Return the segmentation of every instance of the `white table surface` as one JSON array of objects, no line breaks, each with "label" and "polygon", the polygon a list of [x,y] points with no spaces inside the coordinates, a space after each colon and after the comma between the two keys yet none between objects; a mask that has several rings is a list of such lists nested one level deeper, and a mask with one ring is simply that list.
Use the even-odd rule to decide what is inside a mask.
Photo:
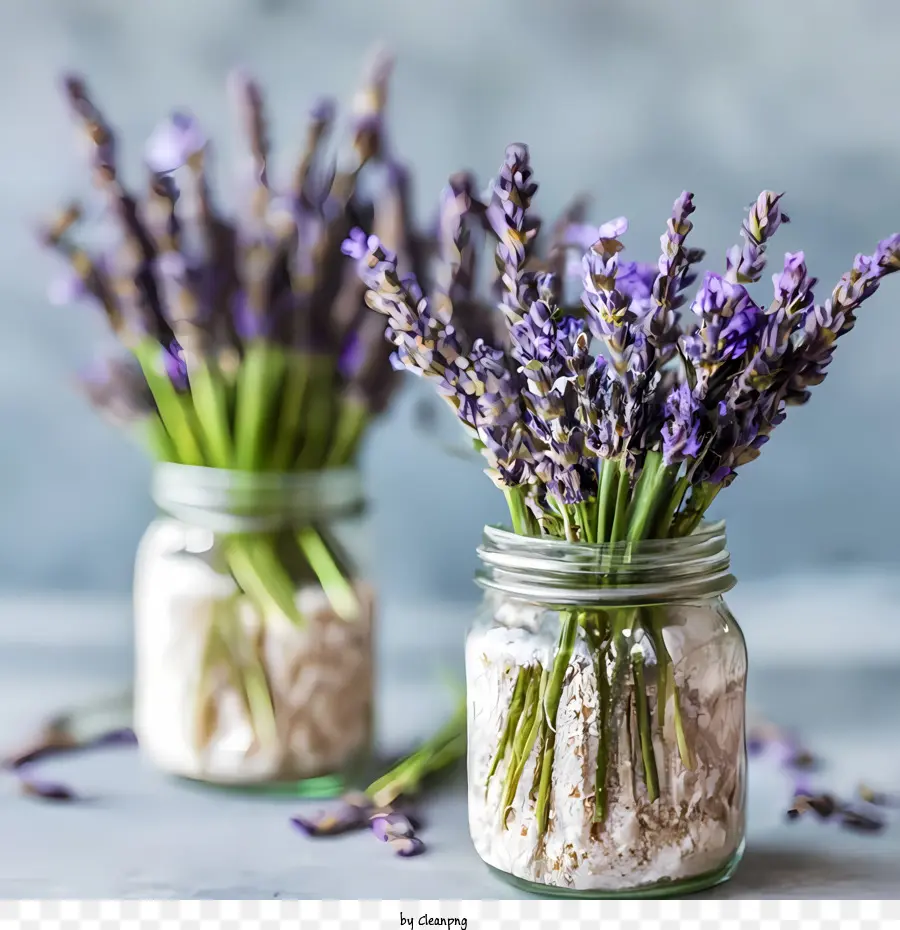
[{"label": "white table surface", "polygon": [[[93,800],[73,805],[51,804],[20,796],[13,777],[0,775],[0,897],[102,898],[306,898],[473,899],[523,896],[484,868],[467,839],[463,774],[439,786],[422,805],[427,854],[412,860],[396,859],[367,833],[314,841],[292,831],[288,819],[293,811],[320,807],[319,803],[201,789],[166,777],[146,767],[135,750],[121,747],[43,763],[42,773],[75,786]],[[766,586],[743,585],[729,598],[745,629],[751,650],[750,704],[769,718],[800,730],[807,744],[828,763],[822,778],[832,790],[849,793],[860,778],[900,790],[900,585],[889,575],[872,572],[850,578],[792,579]],[[0,749],[15,745],[43,716],[75,703],[108,695],[127,682],[130,671],[129,605],[123,600],[57,596],[0,599]],[[784,821],[790,784],[763,760],[751,762],[748,850],[736,877],[705,897],[900,897],[900,815],[882,835],[856,835],[829,824]],[[394,605],[385,610],[379,730],[382,748],[399,750],[438,725],[452,705],[449,691],[441,685],[442,670],[460,671],[462,615],[468,608],[434,604],[414,608],[429,646],[399,643],[391,632],[413,613],[412,605]]]}]

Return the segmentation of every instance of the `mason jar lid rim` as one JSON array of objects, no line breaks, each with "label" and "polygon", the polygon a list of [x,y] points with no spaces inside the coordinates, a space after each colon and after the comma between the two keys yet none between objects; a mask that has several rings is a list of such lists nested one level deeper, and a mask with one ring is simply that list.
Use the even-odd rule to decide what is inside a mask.
[{"label": "mason jar lid rim", "polygon": [[730,554],[726,548],[725,521],[701,524],[694,533],[686,537],[605,544],[592,544],[542,537],[527,537],[496,526],[485,526],[483,544],[476,550],[482,565],[475,577],[479,585],[538,602],[557,603],[619,602],[646,599],[679,600],[723,594],[736,583],[730,572]]}]

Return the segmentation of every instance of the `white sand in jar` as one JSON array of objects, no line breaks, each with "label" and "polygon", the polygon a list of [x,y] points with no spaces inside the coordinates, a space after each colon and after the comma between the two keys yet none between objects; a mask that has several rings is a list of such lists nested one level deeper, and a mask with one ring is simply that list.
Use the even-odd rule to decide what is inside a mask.
[{"label": "white sand in jar", "polygon": [[[277,613],[262,618],[255,606],[240,594],[231,575],[216,570],[203,553],[213,556],[212,534],[169,520],[158,520],[145,536],[137,557],[134,598],[136,633],[136,692],[135,725],[142,751],[161,769],[187,777],[234,784],[335,774],[368,748],[372,726],[373,665],[372,660],[373,591],[365,583],[354,586],[361,605],[360,618],[349,622],[336,615],[320,587],[311,586],[298,589],[296,602],[307,623],[301,630]],[[264,669],[274,704],[276,733],[262,742],[253,731],[250,715],[231,674],[235,653],[244,664],[256,656]],[[201,683],[205,652],[210,649],[208,674]]]},{"label": "white sand in jar", "polygon": [[[552,662],[558,627],[551,623],[542,631],[532,617],[517,621],[527,629],[497,626],[470,634],[466,653],[469,742],[468,768],[470,832],[479,855],[489,864],[524,880],[576,890],[612,891],[702,875],[721,868],[737,850],[743,835],[743,773],[744,665],[736,643],[734,657],[723,656],[717,643],[719,662],[708,668],[707,640],[691,642],[689,622],[664,635],[675,661],[686,735],[697,760],[693,771],[686,770],[679,756],[670,707],[662,740],[654,725],[654,746],[660,782],[660,797],[650,804],[640,771],[632,770],[641,763],[626,726],[619,728],[619,752],[613,755],[615,769],[609,774],[609,811],[604,825],[592,824],[598,739],[598,689],[594,663],[583,640],[578,640],[567,670],[557,721],[549,826],[543,841],[537,837],[534,801],[529,798],[538,751],[535,745],[521,777],[506,828],[503,824],[501,803],[509,753],[500,765],[485,793],[488,772],[497,749],[519,668]],[[656,714],[655,685],[649,692],[651,713]]]}]

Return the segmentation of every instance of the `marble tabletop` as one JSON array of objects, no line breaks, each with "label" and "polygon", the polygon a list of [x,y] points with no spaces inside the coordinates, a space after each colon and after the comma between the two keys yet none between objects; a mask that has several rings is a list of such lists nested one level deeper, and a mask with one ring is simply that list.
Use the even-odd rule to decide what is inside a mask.
[{"label": "marble tabletop", "polygon": [[[427,854],[412,860],[398,860],[368,834],[310,841],[290,828],[290,814],[318,803],[206,789],[163,776],[146,766],[133,748],[114,748],[45,762],[41,773],[75,786],[88,800],[75,804],[53,804],[22,796],[8,774],[0,785],[0,898],[309,898],[466,899],[518,897],[522,894],[492,875],[473,852],[467,833],[463,772],[437,786],[422,804]],[[756,711],[781,724],[799,729],[807,745],[826,761],[821,781],[836,792],[850,792],[861,778],[900,788],[900,655],[888,635],[888,647],[802,651],[789,637],[778,650],[759,647],[760,658],[751,664],[750,701]],[[130,668],[127,602],[57,597],[0,600],[0,749],[13,745],[49,712],[113,693],[127,682]],[[784,812],[791,786],[783,774],[764,760],[751,761],[748,846],[741,868],[729,883],[704,894],[710,897],[900,898],[900,810],[890,827],[878,835],[856,835],[831,824],[785,821]],[[437,635],[425,646],[388,641],[382,665],[379,738],[384,751],[397,751],[432,730],[451,709],[452,693],[441,685],[441,673],[459,671],[459,644]],[[785,593],[763,611],[764,596],[746,597],[747,605],[774,627],[791,596]],[[858,625],[877,610],[854,592]],[[453,605],[430,605],[428,617],[458,615]],[[854,600],[846,591],[832,591],[828,604]],[[390,612],[413,609],[396,604]]]}]

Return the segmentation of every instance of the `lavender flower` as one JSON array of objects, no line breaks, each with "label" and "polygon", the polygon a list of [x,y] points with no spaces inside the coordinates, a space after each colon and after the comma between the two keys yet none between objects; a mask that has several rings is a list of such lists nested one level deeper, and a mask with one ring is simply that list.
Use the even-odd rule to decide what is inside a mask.
[{"label": "lavender flower", "polygon": [[703,257],[702,250],[687,251],[684,247],[685,240],[693,225],[688,218],[694,211],[691,192],[684,191],[674,204],[672,214],[667,225],[667,230],[660,240],[662,251],[658,264],[658,273],[653,281],[649,308],[643,323],[644,328],[655,348],[665,351],[677,341],[679,333],[675,311],[682,302],[681,291],[690,281],[689,271],[691,263]]},{"label": "lavender flower", "polygon": [[728,361],[737,360],[746,353],[758,334],[762,313],[761,309],[753,302],[743,285],[735,284],[712,272],[707,272],[691,309],[702,321],[699,327],[685,342],[685,353],[695,364],[711,370]]},{"label": "lavender flower", "polygon": [[672,465],[697,456],[700,450],[700,416],[701,407],[687,383],[682,383],[673,388],[666,400],[664,408],[665,422],[662,428],[663,457],[666,465]]},{"label": "lavender flower", "polygon": [[855,313],[861,304],[877,290],[883,277],[900,269],[900,233],[879,242],[873,256],[857,256],[853,269],[842,277],[829,299],[823,306],[808,306],[802,315],[802,330],[798,341],[786,355],[779,383],[784,385],[782,392],[784,404],[792,405],[803,404],[808,400],[810,388],[824,380],[833,356],[836,340],[855,326]]},{"label": "lavender flower", "polygon": [[527,211],[537,187],[531,180],[532,173],[528,148],[520,144],[514,144],[507,147],[505,160],[494,186],[491,201],[486,212],[486,220],[499,240],[496,251],[496,263],[504,288],[504,299],[503,308],[513,321],[517,319],[522,309],[521,290],[528,284],[522,280],[530,244],[536,234],[536,229],[527,221]]},{"label": "lavender flower", "polygon": [[789,222],[789,218],[781,212],[779,201],[783,195],[764,190],[757,199],[743,225],[741,234],[745,241],[743,246],[735,245],[728,251],[726,260],[727,278],[732,283],[751,283],[759,280],[765,267],[765,251],[767,242],[782,223]]},{"label": "lavender flower", "polygon": [[[470,176],[455,176],[442,195],[439,234],[444,265],[437,291],[428,299],[415,279],[399,274],[397,259],[375,239],[353,231],[345,244],[367,286],[367,305],[385,316],[396,364],[432,380],[489,461],[488,473],[507,494],[518,531],[606,541],[615,524],[616,533],[690,533],[717,489],[731,481],[740,467],[753,460],[784,418],[786,405],[803,399],[809,386],[824,377],[836,337],[852,328],[855,310],[900,263],[900,236],[883,241],[872,256],[859,256],[823,308],[814,306],[813,285],[803,253],[787,253],[782,271],[773,276],[774,299],[766,311],[754,301],[744,284],[758,281],[764,268],[767,243],[787,217],[780,208],[781,195],[764,190],[751,209],[742,229],[743,245],[729,252],[726,276],[707,271],[691,307],[696,322],[683,332],[676,314],[703,251],[685,245],[695,207],[687,190],[674,203],[655,268],[624,258],[620,237],[628,227],[623,217],[592,228],[576,213],[554,232],[554,245],[547,263],[532,252],[539,224],[530,211],[536,188],[526,146],[510,146],[486,208],[475,198]],[[502,286],[501,307],[508,326],[505,340],[472,339],[461,324],[472,310],[471,219],[481,217],[497,239],[496,260]],[[565,302],[559,255],[582,247],[583,319]],[[631,498],[686,485],[671,517],[661,506],[666,523],[651,528],[652,504]],[[646,466],[662,474],[637,489]],[[595,356],[591,337],[601,343]]]},{"label": "lavender flower", "polygon": [[460,339],[453,324],[448,307],[433,309],[413,277],[400,278],[395,255],[386,250],[375,236],[366,237],[353,231],[343,246],[345,253],[355,260],[368,287],[367,300],[370,307],[388,318],[386,337],[395,347],[396,362],[416,374],[434,380],[440,394],[454,409],[473,437],[482,444],[491,463],[492,475],[502,482],[517,483],[525,478],[523,458],[530,456],[524,435],[510,433],[507,428],[509,414],[517,410],[519,386],[514,384],[511,373],[499,363],[504,355],[478,341],[473,346],[471,358],[462,354]]},{"label": "lavender flower", "polygon": [[629,315],[630,300],[616,287],[618,271],[618,254],[623,248],[619,240],[599,238],[583,258],[583,281],[584,287],[583,302],[588,314],[588,321],[592,334],[605,342],[615,369],[621,372],[625,364],[624,353],[629,340],[633,334],[631,324],[633,320]]},{"label": "lavender flower", "polygon": [[147,143],[145,150],[145,160],[151,171],[157,174],[169,174],[186,165],[203,152],[207,145],[207,140],[196,118],[183,111],[176,111],[163,123],[156,128]]}]

